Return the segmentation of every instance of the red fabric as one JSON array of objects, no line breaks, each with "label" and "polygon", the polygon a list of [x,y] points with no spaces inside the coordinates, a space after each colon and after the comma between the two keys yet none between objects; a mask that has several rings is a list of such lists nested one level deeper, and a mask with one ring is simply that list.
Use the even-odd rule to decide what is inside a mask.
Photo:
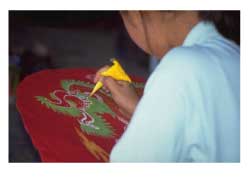
[{"label": "red fabric", "polygon": [[[92,69],[61,69],[59,70],[45,70],[31,75],[25,78],[18,87],[17,92],[17,107],[21,115],[25,128],[30,136],[34,145],[38,149],[42,162],[107,162],[112,148],[124,131],[129,120],[124,117],[120,112],[117,106],[112,99],[112,98],[103,92],[99,91],[92,97],[98,100],[83,97],[93,89],[85,85],[95,85],[91,82],[96,71]],[[75,111],[81,111],[80,115],[74,116],[65,113],[65,110],[59,110],[58,106],[69,108],[72,103]],[[97,119],[93,119],[95,115],[99,116],[99,120],[103,122],[112,129],[113,133],[106,132],[96,123]],[[82,84],[70,84],[68,90],[62,87],[62,80],[69,82],[73,80]],[[139,86],[143,83],[142,79],[132,77],[133,81],[140,82]],[[142,87],[137,87],[138,92],[142,94]],[[99,135],[94,131],[102,131]],[[45,104],[57,106],[54,108]],[[109,109],[115,114],[106,111]],[[93,131],[95,132],[88,132],[87,129]],[[46,103],[42,102],[41,99],[46,101]],[[80,97],[75,94],[81,94]],[[107,107],[103,106],[104,103]],[[87,112],[84,110],[89,109]],[[97,111],[101,109],[102,111]]]}]

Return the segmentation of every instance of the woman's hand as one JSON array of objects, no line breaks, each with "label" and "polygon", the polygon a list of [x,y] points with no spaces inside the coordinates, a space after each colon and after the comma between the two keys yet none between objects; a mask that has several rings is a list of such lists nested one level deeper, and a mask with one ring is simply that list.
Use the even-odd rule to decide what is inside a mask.
[{"label": "woman's hand", "polygon": [[97,72],[95,77],[94,82],[101,81],[106,89],[107,89],[111,92],[113,99],[117,104],[120,107],[121,111],[125,116],[130,118],[132,115],[135,109],[138,102],[139,102],[139,98],[133,86],[129,83],[125,81],[118,81],[116,80],[111,77],[107,77],[101,76],[101,73],[109,68],[108,66],[104,66]]}]

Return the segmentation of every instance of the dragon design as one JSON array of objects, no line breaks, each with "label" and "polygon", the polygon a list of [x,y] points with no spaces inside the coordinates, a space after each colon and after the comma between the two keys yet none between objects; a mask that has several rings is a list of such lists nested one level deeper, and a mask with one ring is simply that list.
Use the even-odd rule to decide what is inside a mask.
[{"label": "dragon design", "polygon": [[[88,134],[107,137],[111,137],[115,134],[114,130],[110,124],[101,116],[106,113],[112,115],[110,116],[115,117],[115,113],[110,109],[108,105],[105,104],[100,96],[96,94],[92,97],[89,97],[89,92],[83,92],[79,90],[79,86],[92,89],[94,85],[90,83],[82,82],[84,81],[68,80],[62,80],[61,85],[62,89],[58,89],[49,94],[50,95],[50,99],[43,96],[37,96],[35,97],[40,103],[44,105],[48,108],[56,112],[73,117],[77,118],[80,125],[81,130]],[[103,90],[101,93],[105,93]]]},{"label": "dragon design", "polygon": [[[91,97],[89,96],[90,92],[94,86],[94,84],[77,80],[62,80],[60,84],[61,84],[61,89],[57,89],[50,93],[49,92],[49,97],[39,96],[35,96],[35,99],[48,108],[55,112],[75,118],[79,122],[80,127],[74,127],[76,133],[80,139],[80,141],[91,154],[98,160],[107,162],[109,158],[109,155],[103,148],[93,141],[89,140],[84,134],[107,137],[115,137],[115,132],[113,128],[103,117],[104,113],[112,116],[112,118],[116,119],[123,123],[126,128],[128,121],[124,119],[119,114],[119,112],[115,107],[113,112],[109,106],[111,103],[107,101],[104,102],[103,97],[110,97],[112,96],[101,89]],[[138,93],[140,94],[143,88],[143,83],[133,83]]]}]

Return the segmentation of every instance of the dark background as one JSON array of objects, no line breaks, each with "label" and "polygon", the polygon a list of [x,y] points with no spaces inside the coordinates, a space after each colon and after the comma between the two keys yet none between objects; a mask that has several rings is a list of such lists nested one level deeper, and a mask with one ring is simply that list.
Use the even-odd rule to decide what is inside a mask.
[{"label": "dark background", "polygon": [[129,37],[124,27],[118,11],[9,11],[9,79],[10,83],[9,118],[9,162],[40,162],[39,156],[24,128],[15,104],[15,90],[17,86],[25,76],[43,69],[64,68],[98,68],[108,63],[110,58],[116,57],[128,73],[147,78],[149,71],[148,65],[149,57],[134,44]]}]

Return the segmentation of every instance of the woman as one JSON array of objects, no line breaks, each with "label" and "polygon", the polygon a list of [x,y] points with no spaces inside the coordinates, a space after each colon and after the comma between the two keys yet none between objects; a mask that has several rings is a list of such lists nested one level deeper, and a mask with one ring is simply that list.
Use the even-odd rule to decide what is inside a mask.
[{"label": "woman", "polygon": [[176,11],[127,11],[121,13],[126,29],[135,43],[146,52],[160,59],[160,63],[147,81],[142,98],[139,99],[134,89],[128,83],[107,77],[101,77],[99,73],[108,67],[103,67],[97,72],[95,81],[102,80],[105,86],[112,94],[114,100],[125,113],[131,117],[131,121],[123,135],[111,152],[111,162],[240,162],[240,112],[240,51],[239,46],[219,33],[215,26],[221,24],[224,30],[232,31],[235,26],[230,27],[233,22],[229,13],[220,12]]}]

